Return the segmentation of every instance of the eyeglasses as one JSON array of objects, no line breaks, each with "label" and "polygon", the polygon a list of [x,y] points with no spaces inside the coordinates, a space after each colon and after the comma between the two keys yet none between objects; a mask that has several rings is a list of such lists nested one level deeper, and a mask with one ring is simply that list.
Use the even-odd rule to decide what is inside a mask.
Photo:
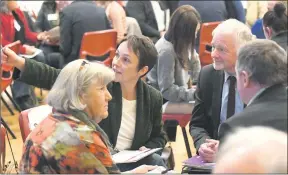
[{"label": "eyeglasses", "polygon": [[80,68],[79,66],[79,71],[80,71],[84,68],[86,64],[90,64],[89,63],[83,60],[83,63],[82,61]]}]

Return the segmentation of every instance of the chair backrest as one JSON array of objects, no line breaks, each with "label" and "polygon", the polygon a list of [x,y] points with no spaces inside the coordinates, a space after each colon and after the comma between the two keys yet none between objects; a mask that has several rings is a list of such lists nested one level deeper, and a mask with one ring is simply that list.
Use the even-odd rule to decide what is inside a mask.
[{"label": "chair backrest", "polygon": [[212,63],[211,52],[210,48],[211,50],[212,46],[211,48],[212,35],[212,31],[221,23],[219,22],[210,22],[206,23],[203,23],[201,26],[200,32],[199,51],[199,56],[202,68],[204,66]]},{"label": "chair backrest", "polygon": [[51,107],[47,105],[43,105],[41,106],[40,106],[25,110],[20,113],[19,118],[19,123],[22,139],[24,143],[26,139],[26,138],[35,127],[52,112],[52,107]]},{"label": "chair backrest", "polygon": [[[13,80],[12,79],[13,71],[14,67],[13,66],[5,65],[7,64],[2,64],[1,67],[1,92],[2,92],[11,84]],[[20,47],[21,43],[20,41],[16,41],[16,42],[11,43],[8,45],[5,46],[8,47],[12,50],[17,54],[21,53],[20,52]]]},{"label": "chair backrest", "polygon": [[112,29],[111,30],[107,30],[91,32],[86,32],[83,36],[81,44],[80,54],[80,58],[85,60],[87,55],[94,57],[98,57],[103,56],[108,53],[109,53],[109,55],[107,59],[103,61],[105,65],[106,65],[110,67],[112,63],[112,61],[115,55],[116,49],[117,34],[116,30]]},{"label": "chair backrest", "polygon": [[2,169],[3,169],[5,165],[5,161],[6,145],[5,139],[6,135],[6,130],[1,124],[0,137],[0,174],[2,174]]}]

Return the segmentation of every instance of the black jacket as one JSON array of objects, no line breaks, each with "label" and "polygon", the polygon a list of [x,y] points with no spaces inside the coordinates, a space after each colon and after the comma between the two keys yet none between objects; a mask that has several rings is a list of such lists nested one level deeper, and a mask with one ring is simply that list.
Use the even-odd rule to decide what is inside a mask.
[{"label": "black jacket", "polygon": [[[92,31],[99,31],[104,30],[111,29],[111,27],[108,20],[104,9],[100,7],[97,7],[94,1],[74,1],[60,12],[60,51],[64,58],[65,64],[66,64],[74,60],[78,59],[81,45],[82,38],[84,33]],[[100,42],[99,40],[94,42]]]},{"label": "black jacket", "polygon": [[56,13],[56,9],[57,5],[55,1],[49,1],[51,0],[43,2],[43,3],[37,17],[36,24],[37,28],[42,31],[48,31],[53,28],[59,25],[59,19],[57,20],[48,20],[48,15],[50,14],[54,14]]},{"label": "black jacket", "polygon": [[278,130],[283,131],[287,133],[287,92],[286,88],[282,85],[275,85],[270,87],[265,90],[248,106],[244,110],[244,111],[233,116],[221,124],[219,131],[219,137],[221,141],[227,134],[231,133],[232,130],[238,127],[261,126],[271,127]]},{"label": "black jacket", "polygon": [[195,147],[197,151],[202,143],[204,143],[207,138],[218,139],[218,128],[220,124],[220,117],[222,98],[222,92],[224,80],[224,71],[219,71],[214,69],[212,65],[207,65],[202,68],[199,75],[197,86],[194,96],[195,100],[195,106],[192,112],[192,117],[190,123],[190,133],[193,139]]},{"label": "black jacket", "polygon": [[287,49],[288,41],[288,37],[287,39],[288,35],[287,36],[288,32],[287,30],[285,31],[279,32],[279,33],[273,36],[272,36],[271,40],[275,41],[278,45],[280,45],[287,53],[288,47]]},{"label": "black jacket", "polygon": [[135,18],[139,24],[139,25],[144,36],[160,38],[160,33],[158,30],[158,25],[155,16],[154,11],[152,5],[150,1],[141,1],[129,0],[126,5],[126,8],[127,16]]}]

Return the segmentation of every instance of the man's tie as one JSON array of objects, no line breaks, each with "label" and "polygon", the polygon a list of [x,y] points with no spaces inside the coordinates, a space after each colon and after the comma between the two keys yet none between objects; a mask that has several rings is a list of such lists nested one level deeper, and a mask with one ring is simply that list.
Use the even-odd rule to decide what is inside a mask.
[{"label": "man's tie", "polygon": [[234,76],[230,76],[228,79],[230,82],[229,91],[228,98],[227,113],[227,119],[231,117],[233,114],[234,116],[235,110],[235,90],[236,78]]}]

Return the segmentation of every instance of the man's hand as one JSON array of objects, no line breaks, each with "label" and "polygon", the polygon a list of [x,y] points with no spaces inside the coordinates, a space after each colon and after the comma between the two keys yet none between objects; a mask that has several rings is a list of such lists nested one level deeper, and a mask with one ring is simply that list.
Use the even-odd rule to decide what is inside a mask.
[{"label": "man's hand", "polygon": [[147,173],[152,170],[153,170],[159,166],[146,165],[142,165],[130,171],[130,173],[135,174],[143,174]]},{"label": "man's hand", "polygon": [[202,159],[206,161],[207,162],[213,162],[215,158],[215,156],[218,150],[219,142],[219,141],[211,139],[206,139],[206,142],[201,145],[198,151],[198,152]]}]

